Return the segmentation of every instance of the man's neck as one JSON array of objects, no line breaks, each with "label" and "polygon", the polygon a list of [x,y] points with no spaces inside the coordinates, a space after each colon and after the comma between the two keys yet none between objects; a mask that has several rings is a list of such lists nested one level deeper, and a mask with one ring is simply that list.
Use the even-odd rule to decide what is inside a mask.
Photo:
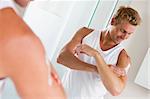
[{"label": "man's neck", "polygon": [[111,31],[107,30],[103,32],[102,33],[101,42],[101,46],[103,50],[111,49],[112,48],[117,45],[119,44],[117,44],[111,39],[110,32]]},{"label": "man's neck", "polygon": [[111,31],[107,30],[108,31],[104,32],[103,40],[103,44],[109,46],[113,46],[117,45],[116,42],[113,41],[110,35]]}]

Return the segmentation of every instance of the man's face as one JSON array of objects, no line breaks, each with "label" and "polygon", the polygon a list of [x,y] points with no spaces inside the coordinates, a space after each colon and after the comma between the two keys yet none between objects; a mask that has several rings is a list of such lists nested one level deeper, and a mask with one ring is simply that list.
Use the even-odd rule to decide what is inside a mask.
[{"label": "man's face", "polygon": [[136,28],[136,26],[129,24],[131,23],[125,22],[123,22],[114,26],[113,27],[110,34],[111,38],[113,41],[114,42],[117,44],[123,41],[124,40],[128,39],[131,35],[132,34],[135,32]]}]

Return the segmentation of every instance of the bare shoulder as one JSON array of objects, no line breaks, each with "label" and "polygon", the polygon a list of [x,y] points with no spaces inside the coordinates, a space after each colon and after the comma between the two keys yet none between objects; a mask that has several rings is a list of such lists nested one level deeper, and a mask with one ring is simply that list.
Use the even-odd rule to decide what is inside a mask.
[{"label": "bare shoulder", "polygon": [[71,52],[73,52],[73,50],[79,43],[80,45],[84,37],[91,33],[91,32],[94,30],[86,27],[83,27],[81,28],[77,31],[73,37],[66,45],[63,49],[63,52],[65,48],[66,49]]},{"label": "bare shoulder", "polygon": [[[43,60],[45,55],[44,49],[39,39],[34,35],[24,35],[26,36],[21,36],[17,38],[14,38],[10,40],[9,41],[6,45],[4,49],[4,52],[3,56],[6,57],[3,62],[5,63],[5,67],[8,68],[6,67],[10,68],[10,66],[11,66],[15,67],[13,69],[16,70],[20,68],[28,68],[29,65],[31,69],[33,67],[34,69],[35,64],[39,62],[39,64],[45,60]],[[12,69],[10,70],[13,71]]]},{"label": "bare shoulder", "polygon": [[83,27],[78,30],[80,31],[89,33],[93,31],[93,29],[88,27]]},{"label": "bare shoulder", "polygon": [[130,58],[127,53],[124,49],[120,52],[118,59],[117,64],[118,67],[122,68],[126,68],[128,65],[128,64],[132,63],[131,62]]},{"label": "bare shoulder", "polygon": [[87,27],[83,27],[79,29],[75,34],[73,38],[74,39],[82,40],[80,39],[82,39],[93,31],[93,29]]},{"label": "bare shoulder", "polygon": [[43,47],[41,42],[39,38],[35,35],[32,33],[27,33],[22,35],[21,33],[21,36],[17,36],[11,39],[9,45],[10,43],[9,47],[10,45],[13,49],[14,48],[19,51],[19,50],[22,51],[30,51],[28,52],[32,51],[33,48],[33,50],[38,49],[43,51]]}]

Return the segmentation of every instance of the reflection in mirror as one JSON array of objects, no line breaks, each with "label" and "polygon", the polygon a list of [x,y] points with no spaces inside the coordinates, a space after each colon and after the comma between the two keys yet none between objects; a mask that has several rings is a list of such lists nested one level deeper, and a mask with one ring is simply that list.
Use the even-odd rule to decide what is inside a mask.
[{"label": "reflection in mirror", "polygon": [[[135,15],[130,11],[136,12],[134,9],[130,8],[122,7],[115,16],[111,20],[111,26],[105,30],[104,31],[102,30],[105,25],[110,20],[107,21],[101,22],[105,24],[100,24],[102,28],[98,27],[97,30],[94,26],[93,28],[94,30],[86,28],[81,28],[77,31],[75,35],[71,41],[67,44],[59,55],[57,61],[61,64],[65,66],[69,69],[64,75],[62,82],[70,99],[73,97],[78,97],[82,98],[87,97],[92,99],[93,95],[95,99],[102,98],[106,93],[108,91],[114,96],[119,95],[123,89],[127,78],[126,74],[128,70],[130,65],[128,56],[127,54],[120,45],[121,41],[126,39],[124,38],[126,37],[121,36],[123,32],[122,33],[122,29],[126,31],[128,33],[134,32],[135,30],[135,26],[139,24],[140,23],[140,19],[139,14]],[[106,4],[106,5],[110,3],[114,4],[114,6],[107,6],[105,7],[111,8],[111,12],[110,16],[104,14],[108,14],[110,10],[107,11],[100,15],[102,15],[106,17],[104,18],[100,18],[100,16],[96,16],[98,21],[100,19],[111,18],[113,12],[116,8],[118,3],[118,1],[113,1],[115,2],[110,2]],[[131,13],[131,15],[137,18],[137,24],[131,23],[128,18],[129,14],[127,13]],[[123,37],[122,40],[117,40],[118,36]],[[107,65],[107,64],[110,65],[110,69],[112,69],[112,72]],[[99,24],[92,23],[97,26],[99,25]],[[103,42],[107,40],[107,44]],[[114,89],[118,86],[118,90]],[[115,83],[117,83],[117,86],[115,86]],[[72,86],[76,84],[78,85],[74,86]],[[82,45],[82,44],[86,44],[87,45]],[[121,67],[121,66],[125,66],[126,67]],[[79,85],[76,83],[80,83]],[[125,22],[127,21],[128,23]],[[117,49],[119,50],[114,50]],[[112,83],[107,83],[110,82]]]}]

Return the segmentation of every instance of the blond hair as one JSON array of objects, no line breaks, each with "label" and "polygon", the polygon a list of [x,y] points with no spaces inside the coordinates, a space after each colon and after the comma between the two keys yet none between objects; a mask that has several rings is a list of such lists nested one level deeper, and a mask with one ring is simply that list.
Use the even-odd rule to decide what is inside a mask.
[{"label": "blond hair", "polygon": [[135,26],[140,25],[141,21],[141,18],[137,11],[130,7],[121,6],[117,11],[115,15],[114,16],[115,20],[116,18],[116,23],[119,24],[122,22],[126,21]]}]

